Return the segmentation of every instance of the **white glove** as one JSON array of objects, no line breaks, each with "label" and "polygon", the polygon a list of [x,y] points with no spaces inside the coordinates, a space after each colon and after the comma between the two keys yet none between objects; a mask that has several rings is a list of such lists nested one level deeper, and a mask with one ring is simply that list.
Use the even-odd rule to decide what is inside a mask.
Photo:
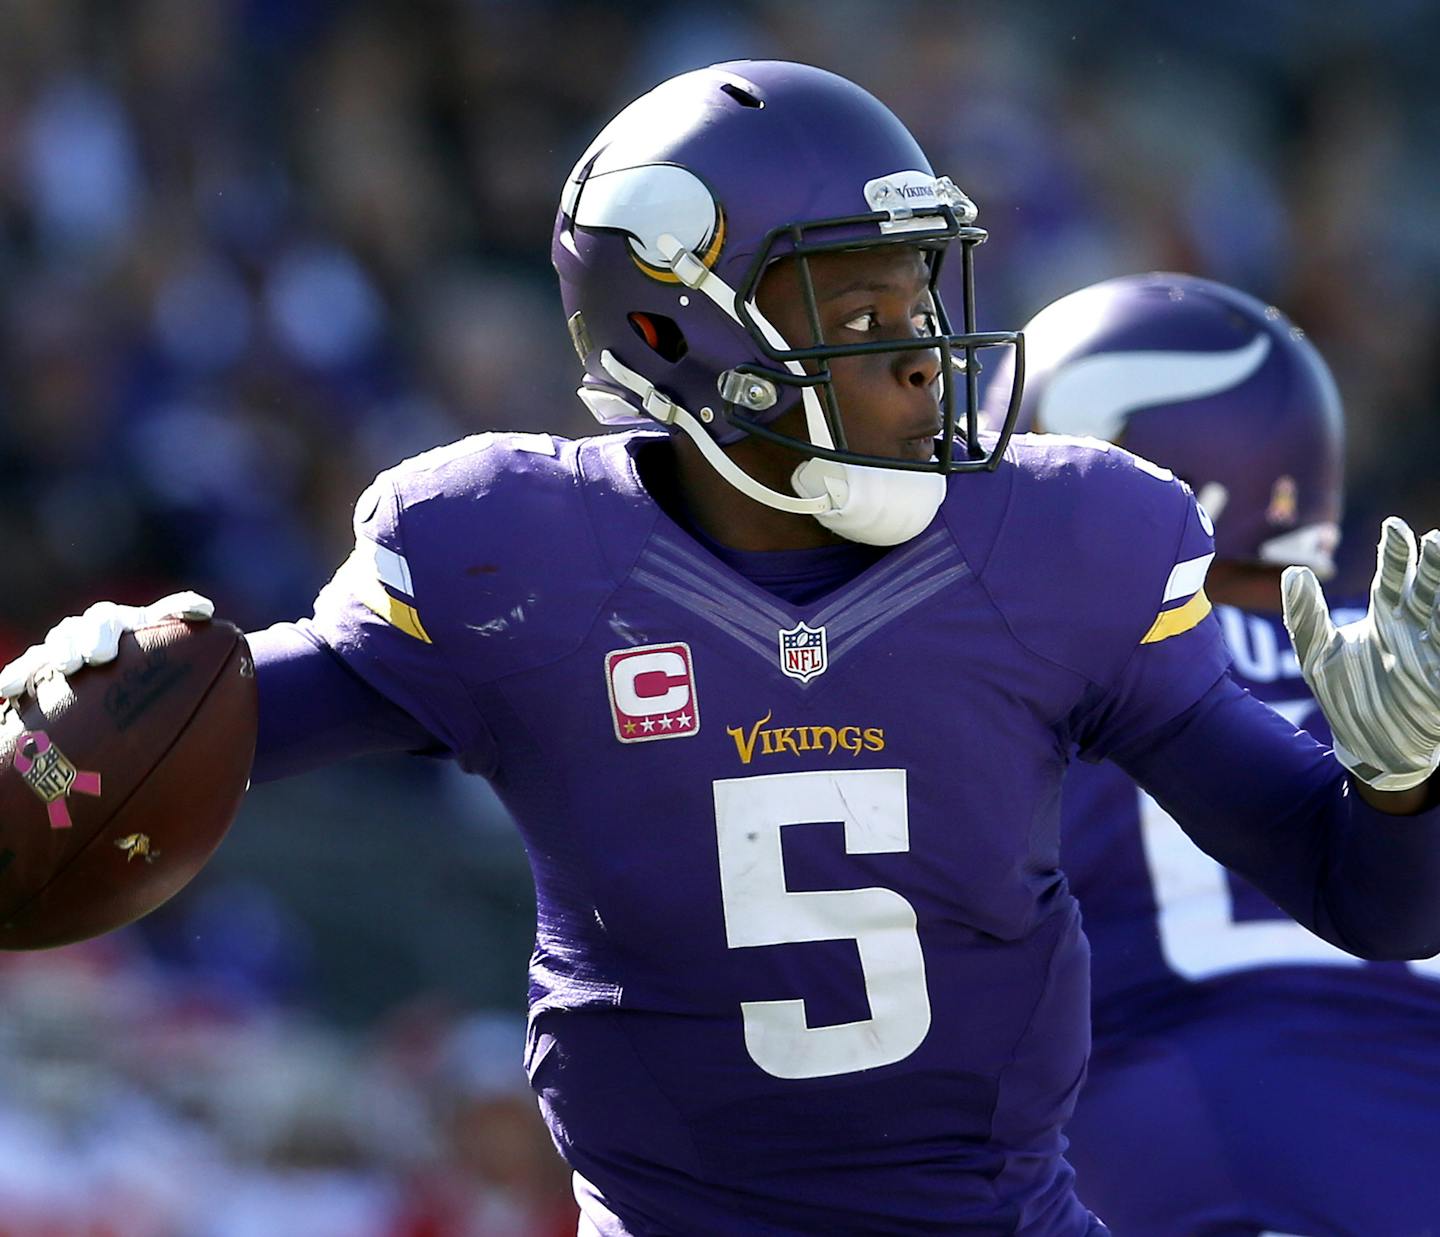
[{"label": "white glove", "polygon": [[68,676],[84,665],[104,664],[117,656],[119,641],[123,633],[173,618],[200,621],[212,619],[214,611],[213,602],[197,593],[187,591],[169,595],[143,608],[102,601],[91,606],[81,615],[66,618],[52,628],[41,644],[32,646],[0,671],[0,697],[14,700],[33,689],[36,679],[53,671]]},{"label": "white glove", "polygon": [[1424,535],[1418,555],[1414,535],[1403,520],[1392,516],[1384,521],[1367,616],[1337,630],[1331,621],[1320,586],[1310,568],[1289,566],[1282,577],[1284,620],[1301,663],[1303,674],[1330,724],[1337,758],[1359,779],[1380,791],[1405,791],[1421,784],[1440,766],[1440,590],[1440,530]]}]

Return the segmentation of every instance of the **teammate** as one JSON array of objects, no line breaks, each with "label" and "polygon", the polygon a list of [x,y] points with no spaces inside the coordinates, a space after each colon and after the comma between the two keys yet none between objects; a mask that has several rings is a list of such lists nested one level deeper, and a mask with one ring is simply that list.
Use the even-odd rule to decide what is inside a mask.
[{"label": "teammate", "polygon": [[[1161,807],[1113,764],[1079,764],[1066,776],[1061,861],[1081,906],[1092,951],[1094,1042],[1088,1079],[1067,1132],[1081,1196],[1120,1233],[1142,1237],[1273,1232],[1331,1237],[1414,1237],[1435,1232],[1440,1207],[1440,1010],[1440,961],[1364,963],[1298,927],[1252,886],[1205,854]],[[1185,275],[1157,274],[1108,280],[1059,299],[1026,325],[1027,371],[1019,422],[1026,428],[1103,437],[1171,467],[1194,487],[1215,524],[1216,557],[1206,586],[1234,660],[1234,679],[1326,744],[1330,731],[1306,687],[1280,620],[1280,572],[1293,563],[1331,574],[1342,501],[1342,413],[1329,369],[1303,334],[1276,310],[1232,288]],[[997,415],[1010,386],[1003,372],[987,393]],[[1334,612],[1337,624],[1362,618],[1364,605]]]},{"label": "teammate", "polygon": [[[1116,760],[1176,812],[1222,836],[1228,856],[1305,926],[1359,955],[1408,958],[1440,950],[1440,811],[1435,807],[1440,708],[1432,688],[1440,535],[1427,537],[1418,569],[1408,528],[1388,526],[1377,631],[1331,641],[1312,579],[1293,585],[1293,619],[1317,683],[1366,674],[1363,694],[1328,700],[1358,777],[1235,686],[1202,583],[1212,537],[1187,488],[1118,448],[978,435],[977,353],[1019,340],[975,333],[970,294],[976,211],[885,107],[850,82],[805,65],[741,61],[675,77],[621,112],[582,156],[564,187],[552,251],[591,411],[622,432],[569,443],[544,435],[485,435],[421,456],[382,475],[357,504],[355,552],[317,599],[314,617],[253,635],[261,715],[255,778],[275,778],[369,749],[441,752],[491,780],[517,820],[532,859],[539,905],[526,1068],[576,1184],[587,1234],[1013,1233],[1066,1237],[1106,1231],[1077,1199],[1061,1142],[1088,1051],[1088,955],[1058,857],[1060,783],[1071,749]],[[0,673],[0,692],[107,654],[133,611],[99,606]],[[958,332],[934,293],[942,257],[954,249],[964,270]]]}]

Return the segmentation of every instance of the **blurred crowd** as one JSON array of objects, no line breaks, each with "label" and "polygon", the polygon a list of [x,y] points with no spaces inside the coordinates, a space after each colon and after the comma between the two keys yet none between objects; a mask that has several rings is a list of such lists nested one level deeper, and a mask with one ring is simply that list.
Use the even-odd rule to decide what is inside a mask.
[{"label": "blurred crowd", "polygon": [[554,1152],[518,1066],[525,1032],[520,1012],[459,1015],[432,1002],[400,1006],[361,1035],[350,1035],[298,1011],[240,998],[214,975],[176,970],[134,951],[134,938],[121,934],[42,957],[9,955],[0,966],[0,1233],[8,1237],[573,1237],[577,1224],[566,1171]]},{"label": "blurred crowd", "polygon": [[[1300,0],[1070,4],[952,0],[282,0],[8,0],[0,9],[0,536],[7,548],[0,598],[0,658],[97,596],[143,602],[181,585],[209,593],[225,615],[252,626],[299,614],[348,548],[350,503],[377,470],[427,446],[493,427],[589,432],[547,255],[559,184],[604,118],[657,80],[688,67],[743,55],[805,59],[848,74],[893,105],[945,171],[975,199],[992,237],[976,267],[981,328],[1015,327],[1054,296],[1106,276],[1166,267],[1228,280],[1284,307],[1332,361],[1349,411],[1351,499],[1341,588],[1363,586],[1379,516],[1394,511],[1423,527],[1440,524],[1440,229],[1440,95],[1429,58],[1440,41],[1440,8],[1423,0],[1315,7]],[[517,1103],[520,1052],[484,1008],[521,1009],[523,956],[467,985],[424,967],[426,916],[416,911],[393,930],[388,1010],[335,998],[327,974],[366,987],[369,962],[348,955],[344,924],[310,932],[309,979],[235,1013],[196,993],[146,936],[0,966],[0,1234],[485,1236],[548,1232],[556,1166],[517,1135],[503,1144],[525,1164],[490,1165],[466,1087]],[[528,914],[523,873],[485,797],[450,787],[433,771],[434,802],[476,824],[459,842],[477,872],[495,855],[516,893],[502,917],[512,935]],[[311,800],[273,796],[243,822],[259,873],[316,826]],[[369,802],[415,835],[435,827],[402,777],[379,779]],[[478,921],[449,934],[454,968],[487,950]],[[446,1012],[419,1028],[404,1015],[439,995]],[[361,867],[388,834],[346,842]],[[95,1197],[127,1202],[51,1225]],[[374,907],[360,889],[344,904],[357,921]],[[206,879],[222,887],[232,839]],[[296,880],[287,904],[303,919],[306,892]],[[452,1072],[460,1055],[488,1081]]]},{"label": "blurred crowd", "polygon": [[982,327],[1016,326],[1050,298],[1101,276],[1168,267],[1228,280],[1283,305],[1335,364],[1350,411],[1358,528],[1381,506],[1436,524],[1440,508],[1426,463],[1440,451],[1436,361],[1440,105],[1426,51],[1440,41],[1440,10],[1419,0],[1315,8],[1298,0],[1183,6],[1138,2],[1078,6],[923,0],[781,0],[732,4],[453,0],[6,0],[0,27],[0,534],[12,548],[0,619],[0,647],[32,634],[95,593],[144,598],[177,581],[209,591],[242,623],[297,614],[344,551],[352,498],[376,470],[415,450],[484,428],[586,429],[547,254],[559,183],[604,117],[659,78],[690,65],[746,54],[809,59],[850,74],[895,106],[944,169],[977,200],[992,237],[977,270]]}]

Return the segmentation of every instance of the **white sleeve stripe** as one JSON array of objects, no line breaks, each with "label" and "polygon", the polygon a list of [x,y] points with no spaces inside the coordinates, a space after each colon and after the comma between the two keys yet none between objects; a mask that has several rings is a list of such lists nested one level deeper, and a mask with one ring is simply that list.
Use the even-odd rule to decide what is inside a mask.
[{"label": "white sleeve stripe", "polygon": [[377,577],[385,584],[410,597],[415,597],[413,582],[408,564],[404,557],[378,543],[362,537],[356,540],[356,555],[371,564]]},{"label": "white sleeve stripe", "polygon": [[1213,552],[1199,557],[1182,561],[1176,564],[1170,574],[1161,605],[1195,594],[1203,587],[1209,567],[1215,556]]}]

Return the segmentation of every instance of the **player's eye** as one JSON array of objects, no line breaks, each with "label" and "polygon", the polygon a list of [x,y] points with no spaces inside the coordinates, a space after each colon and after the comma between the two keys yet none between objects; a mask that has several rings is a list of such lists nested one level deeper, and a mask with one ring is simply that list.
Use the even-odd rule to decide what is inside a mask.
[{"label": "player's eye", "polygon": [[919,332],[927,336],[932,336],[938,334],[938,320],[933,310],[925,309],[912,315],[912,321]]},{"label": "player's eye", "polygon": [[879,324],[878,315],[872,310],[866,310],[843,324],[844,329],[857,332],[867,332],[877,329]]}]

